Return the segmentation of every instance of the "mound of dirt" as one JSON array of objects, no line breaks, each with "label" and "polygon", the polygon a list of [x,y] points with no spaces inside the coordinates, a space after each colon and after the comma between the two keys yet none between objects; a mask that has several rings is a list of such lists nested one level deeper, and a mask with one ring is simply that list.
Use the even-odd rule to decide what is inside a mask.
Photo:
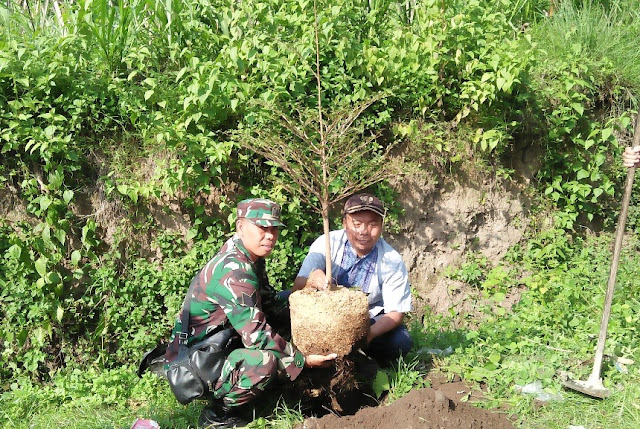
[{"label": "mound of dirt", "polygon": [[380,406],[363,408],[353,415],[341,417],[334,414],[328,414],[319,418],[313,417],[305,420],[302,425],[298,425],[295,429],[359,429],[363,428],[374,429],[422,429],[426,428],[441,429],[514,429],[513,425],[505,415],[478,408],[466,403],[447,397],[442,390],[430,388],[415,389],[398,400],[387,406]]}]

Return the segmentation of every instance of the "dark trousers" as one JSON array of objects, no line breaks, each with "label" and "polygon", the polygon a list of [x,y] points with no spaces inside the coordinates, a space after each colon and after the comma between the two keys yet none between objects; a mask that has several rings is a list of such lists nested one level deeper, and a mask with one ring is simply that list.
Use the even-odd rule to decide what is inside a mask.
[{"label": "dark trousers", "polygon": [[[413,341],[405,325],[400,326],[388,332],[373,339],[368,347],[367,354],[376,359],[380,364],[389,363],[395,360],[401,356],[405,356],[409,352],[413,345]],[[369,320],[372,325],[384,315],[384,312]]]}]

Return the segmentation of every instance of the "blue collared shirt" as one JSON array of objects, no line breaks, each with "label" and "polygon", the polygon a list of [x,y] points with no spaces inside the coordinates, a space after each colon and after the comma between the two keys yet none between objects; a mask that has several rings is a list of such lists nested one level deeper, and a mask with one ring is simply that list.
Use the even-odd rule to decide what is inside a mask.
[{"label": "blue collared shirt", "polygon": [[[394,311],[405,313],[411,311],[412,307],[410,288],[407,269],[399,253],[388,244],[383,238],[379,238],[376,244],[378,255],[376,268],[372,274],[368,290],[369,314],[373,317],[383,312],[388,313]],[[308,277],[313,270],[318,269],[325,270],[325,249],[324,234],[314,241],[309,250],[298,273],[298,277]],[[329,235],[330,239],[332,267],[333,275],[339,274],[340,266],[348,239],[345,229],[331,231]]]}]

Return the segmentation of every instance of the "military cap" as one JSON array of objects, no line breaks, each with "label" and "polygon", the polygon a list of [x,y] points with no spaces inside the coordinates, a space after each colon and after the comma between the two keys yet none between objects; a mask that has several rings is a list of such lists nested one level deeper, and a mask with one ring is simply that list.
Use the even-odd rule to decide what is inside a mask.
[{"label": "military cap", "polygon": [[372,195],[364,193],[359,194],[355,194],[346,201],[343,211],[343,215],[356,213],[362,211],[371,211],[379,215],[384,218],[385,216],[385,210],[381,201],[376,197]]},{"label": "military cap", "polygon": [[282,227],[286,226],[280,221],[281,207],[276,203],[266,199],[256,198],[251,199],[246,199],[238,203],[237,210],[237,219],[244,218],[257,225],[264,227],[273,226]]}]

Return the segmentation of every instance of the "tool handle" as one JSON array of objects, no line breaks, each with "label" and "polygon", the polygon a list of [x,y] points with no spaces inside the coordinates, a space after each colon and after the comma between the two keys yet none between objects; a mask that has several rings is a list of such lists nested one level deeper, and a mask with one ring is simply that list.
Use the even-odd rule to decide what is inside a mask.
[{"label": "tool handle", "polygon": [[[594,382],[600,379],[601,368],[604,354],[604,350],[614,291],[624,233],[635,173],[635,166],[628,169],[621,209],[616,230],[616,234],[613,251],[613,255],[607,287],[600,329],[592,372],[589,380]],[[636,118],[634,134],[634,146],[640,145],[640,113]]]}]

